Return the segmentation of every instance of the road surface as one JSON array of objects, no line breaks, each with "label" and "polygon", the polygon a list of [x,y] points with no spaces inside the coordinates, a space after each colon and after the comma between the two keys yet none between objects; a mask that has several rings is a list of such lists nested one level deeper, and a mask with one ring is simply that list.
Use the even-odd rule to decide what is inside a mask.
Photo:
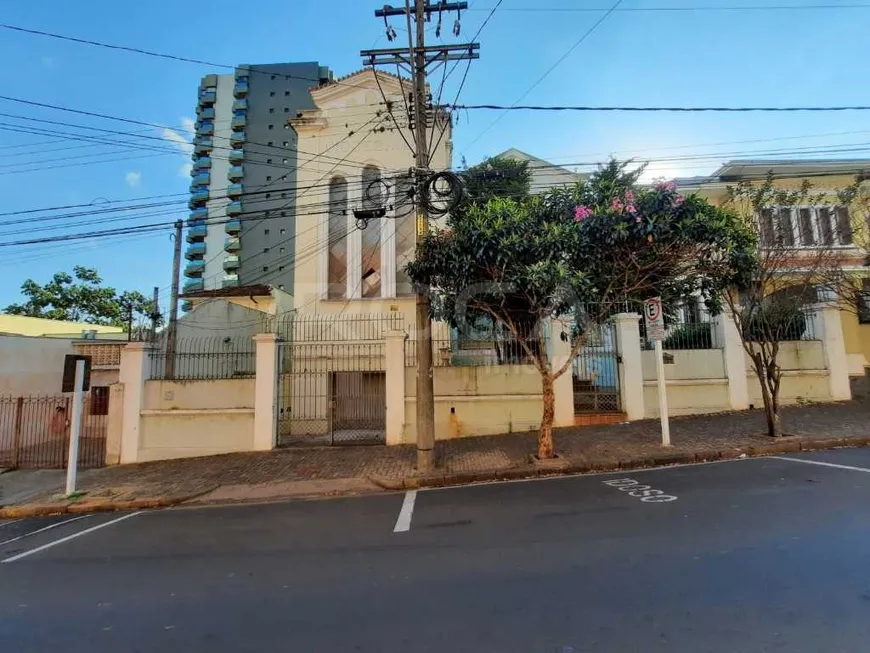
[{"label": "road surface", "polygon": [[578,653],[582,651],[713,653],[777,651],[801,653],[870,651],[870,449],[853,449],[641,471],[315,501],[59,517],[0,522],[0,651],[174,651],[215,653],[249,651],[415,653],[419,652]]}]

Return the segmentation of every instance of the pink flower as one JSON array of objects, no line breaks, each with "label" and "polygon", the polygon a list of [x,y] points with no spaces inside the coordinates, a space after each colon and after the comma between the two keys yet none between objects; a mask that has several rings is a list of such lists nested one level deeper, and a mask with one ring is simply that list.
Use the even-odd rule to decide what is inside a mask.
[{"label": "pink flower", "polygon": [[610,209],[618,213],[622,212],[624,206],[622,202],[619,198],[613,198]]},{"label": "pink flower", "polygon": [[575,221],[579,222],[592,215],[592,210],[585,206],[580,205],[575,208]]},{"label": "pink flower", "polygon": [[654,188],[659,191],[676,191],[676,183],[673,181],[657,180],[654,185]]},{"label": "pink flower", "polygon": [[639,215],[635,217],[635,222],[638,224],[640,224],[642,221],[641,217]]},{"label": "pink flower", "polygon": [[625,208],[628,213],[633,214],[637,213],[637,209],[635,205],[633,203],[629,203]]},{"label": "pink flower", "polygon": [[631,205],[634,201],[634,195],[632,190],[627,190],[625,194],[625,201]]},{"label": "pink flower", "polygon": [[684,202],[686,198],[682,195],[677,195],[675,199],[674,200],[674,206],[677,207],[681,206]]}]

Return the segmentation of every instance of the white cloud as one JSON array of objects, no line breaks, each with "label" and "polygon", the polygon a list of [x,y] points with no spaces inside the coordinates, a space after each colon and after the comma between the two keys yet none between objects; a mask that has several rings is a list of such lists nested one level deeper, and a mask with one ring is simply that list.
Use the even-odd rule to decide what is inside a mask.
[{"label": "white cloud", "polygon": [[141,181],[142,173],[137,171],[132,171],[125,174],[125,180],[128,185],[132,188],[138,187]]},{"label": "white cloud", "polygon": [[192,166],[189,159],[194,150],[192,140],[195,134],[194,119],[183,117],[180,119],[181,129],[177,130],[169,128],[164,128],[161,132],[162,137],[176,147],[181,155],[188,160],[179,169],[179,175],[186,178],[189,177]]}]

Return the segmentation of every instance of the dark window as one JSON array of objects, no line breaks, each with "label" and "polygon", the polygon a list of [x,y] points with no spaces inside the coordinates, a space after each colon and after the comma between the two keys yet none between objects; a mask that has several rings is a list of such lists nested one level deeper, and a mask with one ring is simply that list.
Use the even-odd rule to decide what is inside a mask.
[{"label": "dark window", "polygon": [[819,208],[817,211],[817,217],[819,225],[820,240],[822,245],[833,246],[833,234],[831,222],[831,213],[829,208]]},{"label": "dark window", "polygon": [[[265,217],[269,217],[270,215],[270,210],[266,210],[265,213]],[[268,234],[268,229],[267,232]]]},{"label": "dark window", "polygon": [[788,208],[781,208],[778,212],[778,236],[780,245],[786,247],[793,247],[795,243],[794,240],[794,232],[792,218],[792,211]]},{"label": "dark window", "polygon": [[284,141],[283,144],[284,147],[288,147],[289,146],[289,142],[288,141]]},{"label": "dark window", "polygon": [[263,266],[263,272],[268,272],[269,269],[268,266]]},{"label": "dark window", "polygon": [[[264,233],[265,235],[269,235],[270,231],[267,227],[265,230],[264,228]],[[268,215],[268,212],[267,213]]]},{"label": "dark window", "polygon": [[269,199],[271,196],[270,192],[265,194],[265,199]]},{"label": "dark window", "polygon": [[287,97],[290,95],[290,91],[289,90],[285,90],[284,92],[284,96]]},{"label": "dark window", "polygon": [[845,206],[837,206],[834,210],[835,212],[839,242],[842,245],[851,245],[853,242],[853,232],[848,208]]},{"label": "dark window", "polygon": [[[286,107],[286,105],[283,109],[284,113],[289,113],[289,107]],[[285,128],[287,127],[285,124]]]},{"label": "dark window", "polygon": [[270,140],[267,144],[268,147],[272,147],[273,146],[273,142],[271,141]]},{"label": "dark window", "polygon": [[282,228],[281,230],[280,228],[280,235],[285,235],[286,233],[286,229]]},{"label": "dark window", "polygon": [[267,175],[266,177],[266,181],[270,181],[272,180],[272,176],[271,175]]},{"label": "dark window", "polygon": [[286,217],[286,211],[281,211],[281,214],[280,212],[281,217]]},{"label": "dark window", "polygon": [[276,75],[271,75],[270,79],[273,81],[276,79]]},{"label": "dark window", "polygon": [[90,415],[108,415],[109,399],[109,386],[93,386],[91,389],[91,396]]},{"label": "dark window", "polygon": [[282,163],[286,164],[288,163],[288,159],[287,158],[283,158],[282,161]]},{"label": "dark window", "polygon": [[269,95],[271,96],[269,97],[273,97],[275,96],[275,92],[273,91],[271,91]]},{"label": "dark window", "polygon": [[267,164],[271,164],[272,163],[272,159],[271,158],[267,158],[266,162]]},{"label": "dark window", "polygon": [[815,237],[813,227],[812,210],[808,208],[800,208],[798,211],[800,234],[801,245],[806,246],[811,246],[815,245]]},{"label": "dark window", "polygon": [[775,243],[775,230],[772,209],[762,209],[759,216],[761,241],[762,245],[771,246]]},{"label": "dark window", "polygon": [[273,124],[268,124],[268,130],[272,130],[273,128]]},{"label": "dark window", "polygon": [[265,247],[263,251],[263,253],[267,253],[271,250],[270,249],[269,247]]},{"label": "dark window", "polygon": [[[282,265],[280,266],[279,267],[279,271],[283,271],[284,270],[284,266]],[[280,287],[283,288],[283,286]]]},{"label": "dark window", "polygon": [[285,249],[284,247],[280,247],[279,249],[279,253],[285,253]]},{"label": "dark window", "polygon": [[274,108],[269,108],[268,112],[270,113],[268,114],[274,114]]},{"label": "dark window", "polygon": [[286,192],[282,192],[281,195],[282,198],[286,198],[287,197],[287,193]]}]

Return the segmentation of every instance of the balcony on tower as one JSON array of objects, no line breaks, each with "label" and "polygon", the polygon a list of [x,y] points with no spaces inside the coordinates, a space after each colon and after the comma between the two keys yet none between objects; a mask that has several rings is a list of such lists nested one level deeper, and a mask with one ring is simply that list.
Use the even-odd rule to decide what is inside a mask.
[{"label": "balcony on tower", "polygon": [[207,234],[207,226],[203,223],[199,223],[188,227],[186,237],[187,243],[201,243],[205,238]]},{"label": "balcony on tower", "polygon": [[237,181],[242,179],[244,175],[244,168],[240,165],[229,167],[228,172],[228,179],[233,181]]}]

